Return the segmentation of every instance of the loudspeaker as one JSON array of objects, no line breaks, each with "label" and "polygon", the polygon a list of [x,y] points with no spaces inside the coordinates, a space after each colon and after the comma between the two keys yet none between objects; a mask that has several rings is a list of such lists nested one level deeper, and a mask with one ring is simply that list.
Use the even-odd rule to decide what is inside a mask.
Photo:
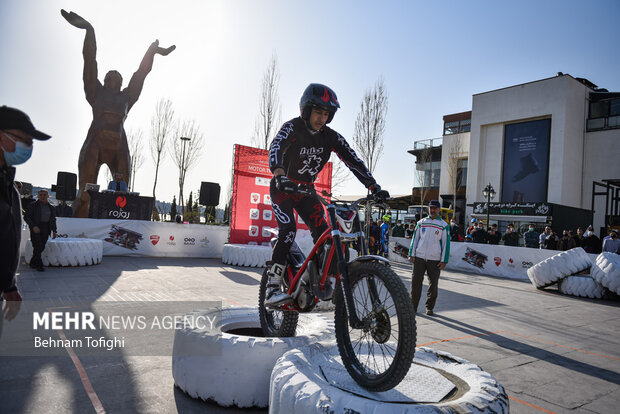
[{"label": "loudspeaker", "polygon": [[201,182],[200,194],[199,203],[204,206],[217,206],[219,203],[220,189],[220,185],[216,183],[206,182]]},{"label": "loudspeaker", "polygon": [[63,172],[58,172],[57,177],[57,184],[52,186],[52,191],[56,191],[56,200],[71,201],[75,200],[76,196],[76,191],[77,175],[73,173]]}]

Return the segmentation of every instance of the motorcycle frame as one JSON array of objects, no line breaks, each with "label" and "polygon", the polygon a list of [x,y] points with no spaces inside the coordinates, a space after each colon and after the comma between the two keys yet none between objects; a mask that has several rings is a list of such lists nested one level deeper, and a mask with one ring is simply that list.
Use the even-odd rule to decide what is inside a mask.
[{"label": "motorcycle frame", "polygon": [[[323,232],[314,245],[311,251],[297,273],[293,277],[291,267],[287,265],[287,271],[290,283],[287,293],[292,296],[295,291],[298,283],[306,269],[310,261],[314,259],[317,253],[318,249],[323,247],[325,243],[331,240],[332,242],[319,284],[319,289],[323,289],[327,280],[328,272],[334,259],[337,260],[337,265],[338,273],[335,280],[340,283],[345,300],[344,302],[348,317],[350,326],[354,329],[368,329],[370,322],[360,320],[355,310],[353,295],[351,291],[348,275],[348,265],[343,250],[343,244],[341,238],[341,233],[338,227],[336,216],[336,205],[332,203],[328,203],[321,197],[319,197],[326,206],[328,215],[329,225],[327,229]],[[368,255],[363,232],[360,225],[358,240],[361,246],[362,254],[357,260],[361,261],[368,260],[383,262],[376,257]],[[368,288],[373,305],[373,311],[379,307],[380,303],[376,284],[373,278],[367,279]],[[290,305],[282,308],[288,310],[296,310],[290,308]],[[315,296],[315,301],[318,302],[319,298]],[[353,207],[357,210],[357,206]]]}]

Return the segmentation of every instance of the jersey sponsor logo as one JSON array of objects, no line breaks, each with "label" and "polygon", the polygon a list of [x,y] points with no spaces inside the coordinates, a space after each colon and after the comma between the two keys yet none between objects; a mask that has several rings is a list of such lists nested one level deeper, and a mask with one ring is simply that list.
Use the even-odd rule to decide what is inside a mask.
[{"label": "jersey sponsor logo", "polygon": [[280,151],[282,142],[287,139],[289,135],[293,130],[293,123],[289,121],[284,124],[279,132],[272,142],[270,149],[269,156],[269,160],[270,168],[278,164],[278,159],[281,158],[279,151]]},{"label": "jersey sponsor logo", "polygon": [[307,159],[303,160],[303,167],[297,172],[300,174],[308,173],[313,177],[317,175],[320,171],[321,167],[321,158],[315,155],[310,155]]},{"label": "jersey sponsor logo", "polygon": [[303,147],[300,150],[300,155],[312,155],[319,154],[323,153],[324,149],[325,148],[319,147],[320,148],[312,147],[309,148]]}]

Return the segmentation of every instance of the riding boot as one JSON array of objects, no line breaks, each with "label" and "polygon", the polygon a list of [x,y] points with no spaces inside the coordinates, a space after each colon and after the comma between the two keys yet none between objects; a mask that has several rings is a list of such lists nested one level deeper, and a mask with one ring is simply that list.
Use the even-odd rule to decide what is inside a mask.
[{"label": "riding boot", "polygon": [[282,279],[285,271],[285,267],[275,262],[268,271],[267,296],[265,302],[265,307],[277,307],[292,302],[292,297],[281,290]]}]

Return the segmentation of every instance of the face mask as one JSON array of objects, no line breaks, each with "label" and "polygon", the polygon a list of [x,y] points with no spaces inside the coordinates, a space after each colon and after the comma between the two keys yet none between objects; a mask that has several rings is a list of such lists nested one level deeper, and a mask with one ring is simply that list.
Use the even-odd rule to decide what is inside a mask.
[{"label": "face mask", "polygon": [[532,227],[530,227],[529,230],[532,231],[535,229]]},{"label": "face mask", "polygon": [[32,155],[33,147],[29,146],[22,142],[14,140],[10,135],[5,133],[8,138],[15,143],[15,150],[12,152],[8,152],[3,147],[5,161],[9,166],[13,166],[21,164],[27,161]]}]

